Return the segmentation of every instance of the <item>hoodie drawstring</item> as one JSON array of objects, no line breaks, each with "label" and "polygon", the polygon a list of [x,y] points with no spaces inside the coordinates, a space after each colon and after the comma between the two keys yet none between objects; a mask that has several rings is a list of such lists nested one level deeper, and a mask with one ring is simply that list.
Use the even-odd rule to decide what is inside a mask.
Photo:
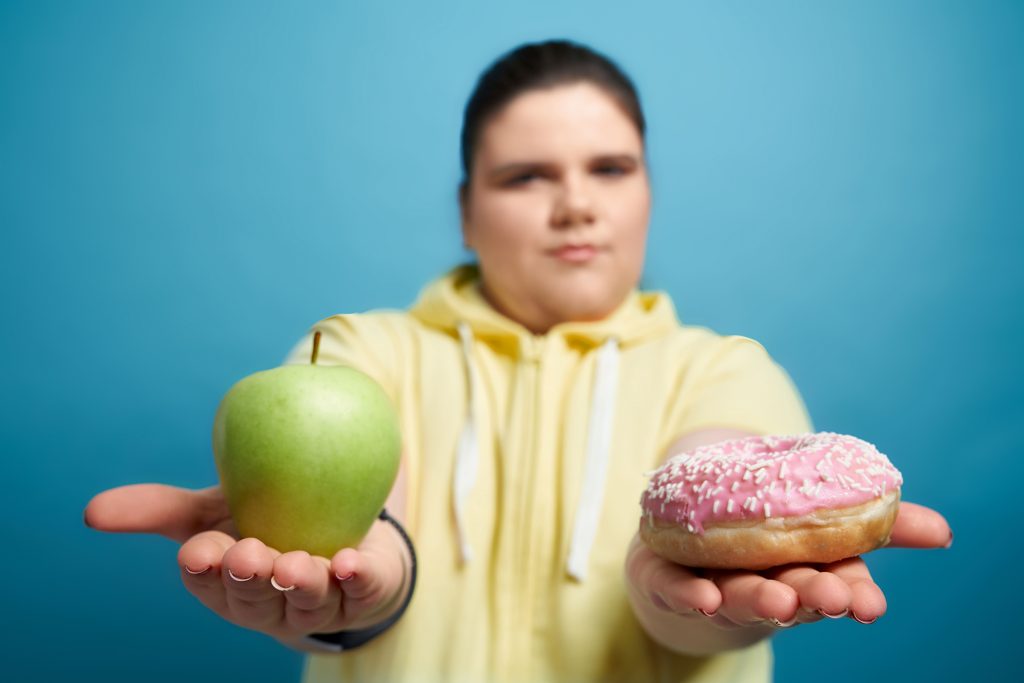
[{"label": "hoodie drawstring", "polygon": [[603,500],[608,467],[619,372],[619,351],[618,340],[613,337],[608,339],[599,350],[596,363],[594,385],[591,402],[582,488],[577,506],[567,568],[567,573],[579,582],[585,581],[591,549],[595,538]]},{"label": "hoodie drawstring", "polygon": [[[585,581],[590,553],[596,536],[607,476],[619,372],[619,346],[617,338],[609,338],[602,346],[597,355],[580,498],[577,507],[566,570],[569,575],[579,582]],[[480,394],[478,373],[473,357],[473,335],[467,323],[459,322],[458,328],[467,374],[467,414],[459,440],[454,476],[453,505],[462,562],[467,564],[472,558],[465,518],[465,504],[476,480],[479,460],[479,449],[477,428],[476,397]]]}]

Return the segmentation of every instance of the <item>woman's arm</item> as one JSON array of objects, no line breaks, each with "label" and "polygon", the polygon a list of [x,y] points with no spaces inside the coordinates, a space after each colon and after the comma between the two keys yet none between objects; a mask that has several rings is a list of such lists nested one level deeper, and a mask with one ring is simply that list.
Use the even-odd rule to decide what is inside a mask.
[{"label": "woman's arm", "polygon": [[[185,588],[214,613],[235,624],[270,635],[285,644],[300,650],[322,652],[304,641],[309,634],[366,628],[389,618],[401,605],[409,584],[409,556],[404,542],[393,526],[378,520],[358,547],[341,550],[331,558],[313,556],[303,551],[281,553],[254,538],[238,539],[223,494],[218,486],[196,491],[155,484],[143,484],[107,490],[94,497],[84,512],[87,526],[104,531],[161,534],[181,543],[177,558]],[[406,484],[404,464],[387,502],[389,514],[401,523],[405,517]]]}]

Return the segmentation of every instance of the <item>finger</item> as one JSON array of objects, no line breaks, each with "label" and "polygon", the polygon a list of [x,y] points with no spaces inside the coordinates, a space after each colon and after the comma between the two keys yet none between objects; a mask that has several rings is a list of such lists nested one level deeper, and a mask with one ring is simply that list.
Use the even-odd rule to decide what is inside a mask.
[{"label": "finger", "polygon": [[233,538],[219,531],[207,531],[200,533],[186,541],[178,551],[177,559],[184,575],[194,581],[214,581],[219,582],[220,569],[224,553],[236,542]]},{"label": "finger", "polygon": [[366,552],[361,552],[351,548],[346,548],[335,555],[331,563],[332,570],[341,584],[341,588],[346,598],[353,600],[364,600],[376,597],[380,598],[384,587],[384,579],[381,569],[379,559]]},{"label": "finger", "polygon": [[936,511],[926,507],[912,503],[901,502],[896,520],[892,530],[890,547],[921,548],[938,548],[949,547],[952,543],[953,535],[948,523],[942,515]]},{"label": "finger", "polygon": [[90,501],[85,510],[85,524],[95,529],[112,532],[155,533],[183,542],[194,535],[209,528],[228,516],[226,504],[218,486],[200,490],[193,490],[159,484],[137,484],[110,489],[97,495]]},{"label": "finger", "polygon": [[272,586],[283,593],[285,598],[285,620],[290,628],[304,632],[327,630],[326,626],[338,618],[340,607],[341,590],[331,573],[330,562],[325,558],[312,556],[304,551],[294,551],[277,556],[274,562],[271,580]]},{"label": "finger", "polygon": [[239,541],[226,550],[223,557],[221,579],[226,591],[227,603],[234,620],[241,625],[258,630],[266,630],[279,624],[284,619],[284,597],[270,583],[274,562],[279,553],[255,538],[247,538]]},{"label": "finger", "polygon": [[359,619],[383,618],[385,611],[394,606],[402,588],[404,572],[403,568],[394,562],[401,558],[391,558],[390,563],[386,555],[347,548],[338,552],[331,560],[331,568],[337,579],[342,593],[342,604],[343,616],[346,622],[361,623]]},{"label": "finger", "polygon": [[722,602],[722,596],[717,586],[711,581],[696,574],[690,569],[654,556],[649,566],[644,571],[645,578],[644,583],[649,589],[649,599],[662,609],[680,614],[688,614],[698,611],[709,617],[717,612]]},{"label": "finger", "polygon": [[639,536],[634,536],[627,553],[625,571],[631,590],[663,611],[684,615],[699,611],[708,616],[716,612],[721,603],[721,594],[713,582],[699,575],[698,571],[666,560],[655,554],[640,540]]},{"label": "finger", "polygon": [[810,623],[819,620],[823,617],[838,618],[847,615],[853,596],[852,591],[845,581],[835,574],[804,565],[790,565],[772,572],[772,578],[795,589],[800,605],[796,619],[801,623]]},{"label": "finger", "polygon": [[795,619],[799,603],[796,591],[791,587],[781,582],[750,572],[738,571],[725,573],[716,577],[715,582],[722,594],[723,601],[718,613],[723,618],[737,625],[752,625],[770,621],[776,625],[789,625]]},{"label": "finger", "polygon": [[228,617],[228,608],[225,588],[221,580],[221,567],[223,555],[236,541],[229,536],[219,531],[210,531],[200,533],[187,541],[180,548],[177,556],[183,582],[187,590],[202,602],[205,606],[224,617]]},{"label": "finger", "polygon": [[844,560],[825,567],[828,571],[840,577],[849,587],[852,593],[849,613],[849,617],[863,623],[872,623],[886,612],[887,602],[883,592],[872,579],[870,571],[860,557]]}]

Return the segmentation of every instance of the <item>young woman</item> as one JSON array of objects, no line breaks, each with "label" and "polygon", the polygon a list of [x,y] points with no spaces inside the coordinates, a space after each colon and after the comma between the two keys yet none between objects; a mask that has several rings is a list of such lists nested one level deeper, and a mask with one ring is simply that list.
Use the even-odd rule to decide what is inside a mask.
[{"label": "young woman", "polygon": [[[869,624],[885,612],[885,598],[859,557],[826,566],[789,566],[765,572],[692,570],[655,557],[637,538],[638,502],[647,473],[672,453],[740,435],[810,431],[803,404],[788,378],[756,342],[680,325],[666,294],[639,292],[651,202],[641,107],[631,82],[610,60],[578,44],[555,41],[520,46],[485,71],[466,108],[462,140],[465,177],[460,189],[463,240],[479,259],[429,284],[410,311],[334,316],[314,326],[323,336],[319,362],[351,364],[377,379],[393,399],[402,418],[403,465],[386,507],[395,522],[378,521],[360,546],[324,559],[301,552],[280,553],[255,539],[237,539],[218,486],[198,492],[146,484],[103,492],[87,508],[87,523],[103,530],[160,533],[183,542],[178,558],[186,588],[218,615],[311,653],[305,677],[311,681],[751,681],[771,678],[768,637],[782,627],[844,616]],[[942,548],[952,536],[944,520],[932,510],[904,503],[893,533],[893,545]],[[311,335],[298,344],[288,362],[308,363]],[[412,545],[419,559],[414,584]]]}]

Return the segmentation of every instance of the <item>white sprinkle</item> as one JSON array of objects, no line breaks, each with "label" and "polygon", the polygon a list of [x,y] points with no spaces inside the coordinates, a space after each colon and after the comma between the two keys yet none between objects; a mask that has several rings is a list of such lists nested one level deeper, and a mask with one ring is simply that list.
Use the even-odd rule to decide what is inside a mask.
[{"label": "white sprinkle", "polygon": [[769,503],[765,503],[764,506],[765,517],[770,519],[771,515],[771,504]]},{"label": "white sprinkle", "polygon": [[778,477],[783,480],[787,476],[788,470],[787,462],[783,461],[780,468]]},{"label": "white sprinkle", "polygon": [[736,481],[731,485],[730,490],[732,493],[736,492],[740,485],[740,481]]},{"label": "white sprinkle", "polygon": [[749,481],[751,478],[751,472],[752,471],[749,470],[745,471],[743,477],[742,476],[743,481]]},{"label": "white sprinkle", "polygon": [[734,510],[734,501],[733,499],[729,499],[727,503],[727,508],[726,506],[727,513],[732,513]]},{"label": "white sprinkle", "polygon": [[719,513],[720,505],[721,500],[715,500],[713,506],[713,514],[717,515]]}]

